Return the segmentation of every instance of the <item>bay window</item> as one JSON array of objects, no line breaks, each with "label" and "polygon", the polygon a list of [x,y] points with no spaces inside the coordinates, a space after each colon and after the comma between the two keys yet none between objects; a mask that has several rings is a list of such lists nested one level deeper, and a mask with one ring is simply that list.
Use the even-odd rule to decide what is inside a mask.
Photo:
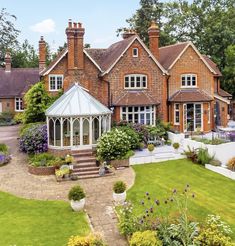
[{"label": "bay window", "polygon": [[174,124],[177,125],[180,123],[180,104],[176,103],[175,105],[174,103]]}]

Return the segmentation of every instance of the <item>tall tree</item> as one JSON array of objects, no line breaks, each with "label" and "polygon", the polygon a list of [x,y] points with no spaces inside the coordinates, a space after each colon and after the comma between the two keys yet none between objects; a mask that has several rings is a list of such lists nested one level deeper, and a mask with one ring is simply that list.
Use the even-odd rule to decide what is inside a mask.
[{"label": "tall tree", "polygon": [[19,46],[15,49],[11,51],[12,61],[12,67],[17,68],[34,67],[38,67],[38,56],[37,52],[32,45],[29,44],[28,40],[25,40],[22,45],[17,45]]},{"label": "tall tree", "polygon": [[10,49],[15,48],[18,43],[17,38],[20,32],[20,31],[15,28],[14,20],[15,21],[16,20],[16,16],[11,14],[7,12],[5,8],[2,8],[0,12],[0,62],[1,64],[4,60],[4,57],[6,50]]}]

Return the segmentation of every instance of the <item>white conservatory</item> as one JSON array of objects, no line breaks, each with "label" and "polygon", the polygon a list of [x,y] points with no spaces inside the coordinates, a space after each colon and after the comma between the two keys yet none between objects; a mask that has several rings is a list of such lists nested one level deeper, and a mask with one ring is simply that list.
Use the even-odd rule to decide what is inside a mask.
[{"label": "white conservatory", "polygon": [[60,150],[69,149],[73,150],[80,149],[88,149],[96,146],[98,138],[105,132],[110,130],[111,124],[111,111],[92,96],[88,92],[86,89],[75,83],[72,87],[50,106],[46,111],[48,135],[48,145],[50,149],[62,149]]}]

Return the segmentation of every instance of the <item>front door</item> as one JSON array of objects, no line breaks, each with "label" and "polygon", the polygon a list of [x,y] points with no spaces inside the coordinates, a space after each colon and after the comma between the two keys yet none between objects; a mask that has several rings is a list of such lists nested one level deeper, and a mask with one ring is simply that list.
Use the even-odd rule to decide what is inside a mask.
[{"label": "front door", "polygon": [[192,131],[203,130],[202,122],[203,122],[202,108],[202,104],[200,103],[187,103],[189,104],[184,104],[183,111],[184,109],[184,131],[187,132]]}]

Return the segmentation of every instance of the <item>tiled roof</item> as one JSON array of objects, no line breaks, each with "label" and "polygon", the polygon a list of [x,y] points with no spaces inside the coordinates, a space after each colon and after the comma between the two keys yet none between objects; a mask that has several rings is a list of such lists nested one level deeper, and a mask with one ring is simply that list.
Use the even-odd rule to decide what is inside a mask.
[{"label": "tiled roof", "polygon": [[213,99],[212,97],[207,94],[207,93],[202,90],[196,89],[187,89],[183,90],[180,90],[178,91],[170,97],[169,101],[172,102],[205,102],[212,101]]},{"label": "tiled roof", "polygon": [[222,76],[222,75],[220,71],[216,64],[207,56],[205,55],[203,55],[203,57],[211,68],[215,71],[218,76]]},{"label": "tiled roof", "polygon": [[127,91],[122,95],[117,99],[117,100],[113,102],[113,105],[118,106],[126,106],[130,105],[134,106],[147,105],[155,105],[159,104],[159,101],[156,99],[149,93],[145,91]]},{"label": "tiled roof", "polygon": [[116,61],[125,50],[136,37],[136,35],[134,35],[130,37],[122,40],[113,44],[108,48],[106,49],[85,49],[87,52],[91,57],[101,68],[104,71],[108,70]]},{"label": "tiled roof", "polygon": [[218,94],[223,97],[232,97],[232,95],[226,91],[224,91],[224,90],[220,88]]},{"label": "tiled roof", "polygon": [[13,68],[12,67],[11,72],[5,72],[5,69],[0,69],[0,98],[10,98],[14,97],[21,96],[28,90],[30,86],[40,81],[39,70],[38,68]]},{"label": "tiled roof", "polygon": [[177,58],[180,54],[185,48],[189,43],[187,42],[182,42],[184,43],[179,43],[159,48],[159,61],[163,67],[167,70],[168,70],[171,65]]}]

